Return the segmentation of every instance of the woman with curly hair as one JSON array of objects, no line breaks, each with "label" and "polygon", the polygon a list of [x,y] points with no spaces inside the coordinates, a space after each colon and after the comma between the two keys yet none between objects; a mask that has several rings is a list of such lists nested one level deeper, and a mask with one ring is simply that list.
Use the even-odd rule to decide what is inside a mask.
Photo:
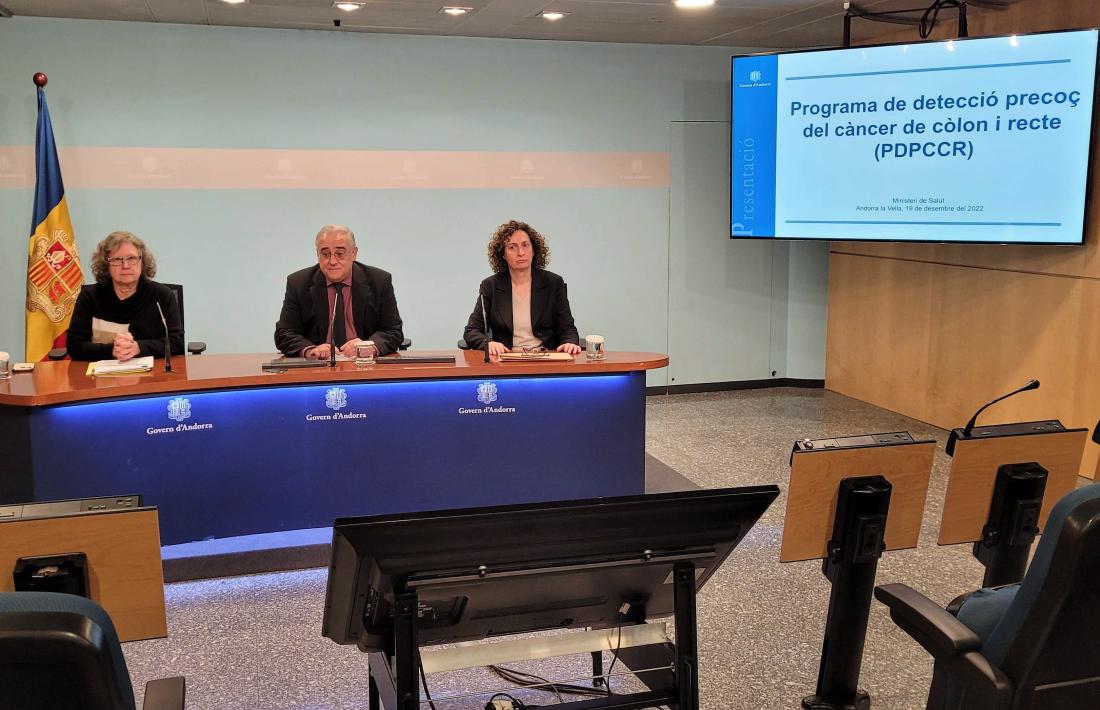
[{"label": "woman with curly hair", "polygon": [[167,323],[173,353],[182,353],[184,345],[183,328],[175,296],[170,288],[151,280],[156,273],[156,260],[140,238],[128,232],[117,231],[110,234],[98,244],[91,260],[91,270],[96,282],[83,287],[76,302],[68,331],[66,346],[73,360],[96,360],[113,358],[122,361],[141,356],[163,357],[165,348],[164,323],[161,319],[161,310]]},{"label": "woman with curly hair", "polygon": [[[579,337],[569,306],[566,283],[560,276],[545,270],[551,254],[545,238],[527,223],[513,220],[498,227],[488,242],[488,261],[494,274],[481,282],[478,299],[470,316],[464,334],[467,345],[473,349],[487,349],[491,356],[516,350],[536,350],[542,348],[574,354],[580,353]],[[487,329],[483,311],[489,320]]]}]

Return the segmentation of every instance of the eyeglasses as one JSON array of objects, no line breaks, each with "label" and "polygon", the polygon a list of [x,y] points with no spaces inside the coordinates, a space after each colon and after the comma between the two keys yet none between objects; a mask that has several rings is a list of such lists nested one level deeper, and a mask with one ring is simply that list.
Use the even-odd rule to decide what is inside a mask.
[{"label": "eyeglasses", "polygon": [[549,352],[545,346],[537,346],[535,347],[525,347],[513,348],[513,352],[521,352],[525,354],[541,354]]},{"label": "eyeglasses", "polygon": [[319,259],[324,260],[334,259],[338,261],[342,261],[346,259],[349,254],[348,250],[340,248],[330,252],[329,250],[325,249],[318,252]]},{"label": "eyeglasses", "polygon": [[142,261],[142,257],[140,255],[136,256],[132,255],[131,256],[121,257],[112,257],[105,260],[112,266],[120,266],[124,265],[128,266],[132,266]]}]

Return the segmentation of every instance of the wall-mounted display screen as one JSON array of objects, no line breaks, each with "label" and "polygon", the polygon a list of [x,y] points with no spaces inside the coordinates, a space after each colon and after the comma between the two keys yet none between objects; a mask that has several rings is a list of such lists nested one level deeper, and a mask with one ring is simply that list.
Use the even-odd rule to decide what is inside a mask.
[{"label": "wall-mounted display screen", "polygon": [[1085,30],[1028,35],[738,57],[732,58],[731,236],[735,238],[1082,244],[1093,127],[1098,31]]}]

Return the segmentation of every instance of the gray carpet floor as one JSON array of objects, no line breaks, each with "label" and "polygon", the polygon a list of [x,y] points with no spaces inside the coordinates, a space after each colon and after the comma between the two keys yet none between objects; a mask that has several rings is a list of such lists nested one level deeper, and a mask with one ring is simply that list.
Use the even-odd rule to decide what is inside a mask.
[{"label": "gray carpet floor", "polygon": [[[649,397],[647,403],[647,453],[658,461],[647,466],[653,491],[674,489],[682,477],[702,488],[775,483],[784,492],[722,568],[700,592],[698,609],[702,706],[708,710],[799,707],[800,698],[814,691],[829,592],[819,561],[782,564],[778,562],[791,444],[797,439],[903,430],[940,441],[918,549],[886,553],[879,564],[878,583],[905,582],[943,603],[980,585],[982,570],[966,546],[939,547],[935,543],[949,460],[942,451],[945,431],[822,389],[777,389]],[[338,646],[320,635],[327,570],[314,569],[169,584],[166,589],[169,638],[125,644],[124,650],[139,697],[145,680],[168,675],[187,676],[189,709],[335,710],[367,708],[366,659],[352,647]],[[872,695],[872,707],[897,710],[923,707],[932,665],[921,649],[893,626],[884,608],[876,603],[872,610],[860,685]],[[430,675],[429,687],[436,696],[503,685],[481,670]],[[589,663],[585,657],[554,662],[549,667],[519,664],[524,669],[561,678],[582,674]],[[437,703],[437,708],[481,708],[485,699]],[[522,699],[549,707],[558,701],[553,695],[527,693]],[[630,679],[615,679],[613,688],[635,688]]]}]

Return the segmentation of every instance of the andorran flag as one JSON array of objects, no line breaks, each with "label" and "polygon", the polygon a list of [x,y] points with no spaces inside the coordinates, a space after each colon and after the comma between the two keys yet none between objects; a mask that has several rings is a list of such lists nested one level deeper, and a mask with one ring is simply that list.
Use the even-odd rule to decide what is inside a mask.
[{"label": "andorran flag", "polygon": [[38,108],[36,143],[36,181],[31,235],[29,241],[26,311],[26,360],[31,362],[44,360],[51,349],[64,346],[67,331],[75,302],[84,280],[67,205],[53,133],[43,87],[37,88]]}]

